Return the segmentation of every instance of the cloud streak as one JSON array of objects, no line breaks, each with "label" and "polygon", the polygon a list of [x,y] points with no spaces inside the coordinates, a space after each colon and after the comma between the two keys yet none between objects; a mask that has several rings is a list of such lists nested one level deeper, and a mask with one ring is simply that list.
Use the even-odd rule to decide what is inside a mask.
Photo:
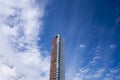
[{"label": "cloud streak", "polygon": [[16,0],[10,0],[9,2],[6,0],[0,0],[0,41],[0,80],[46,80],[48,79],[49,71],[49,56],[43,57],[41,54],[43,53],[39,50],[39,46],[37,44],[38,38],[39,40],[38,34],[39,36],[42,26],[42,20],[41,20],[44,15],[46,1],[40,1],[40,4],[37,4],[35,0],[20,0],[22,1]]}]

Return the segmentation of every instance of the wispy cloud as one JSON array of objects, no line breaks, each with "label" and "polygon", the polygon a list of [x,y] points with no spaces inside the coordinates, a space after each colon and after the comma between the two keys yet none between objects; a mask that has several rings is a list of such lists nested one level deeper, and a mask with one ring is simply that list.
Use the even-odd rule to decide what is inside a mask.
[{"label": "wispy cloud", "polygon": [[76,72],[75,76],[71,79],[74,80],[89,80],[93,79],[98,80],[102,79],[105,80],[119,80],[120,78],[119,72],[120,70],[119,68],[113,68],[115,69],[111,68],[109,69],[103,68],[99,68],[94,70],[94,71],[89,67],[85,68],[81,68],[77,71],[79,72]]},{"label": "wispy cloud", "polygon": [[81,48],[85,48],[87,46],[84,44],[80,44],[79,48],[80,47]]},{"label": "wispy cloud", "polygon": [[120,21],[120,15],[118,18],[117,16],[116,23],[117,25]]},{"label": "wispy cloud", "polygon": [[101,68],[102,69],[97,70],[95,74],[93,74],[94,79],[95,78],[99,78],[103,77],[103,73],[105,72],[105,69]]},{"label": "wispy cloud", "polygon": [[[119,68],[117,67],[113,69],[110,67],[103,66],[107,64],[105,63],[107,61],[101,56],[103,55],[100,55],[102,51],[102,49],[97,48],[93,48],[94,51],[91,51],[93,52],[89,54],[94,56],[91,57],[93,58],[88,58],[86,59],[91,59],[87,62],[88,63],[84,65],[80,65],[80,64],[81,63],[75,64],[79,66],[76,68],[75,67],[76,71],[74,73],[70,72],[73,74],[74,74],[71,80],[94,80],[92,79],[98,80],[102,79],[103,80],[116,80],[120,79],[119,70]],[[117,47],[115,46],[117,45],[111,44],[113,45],[108,45],[106,51],[107,49],[107,53],[109,53],[109,54],[112,53],[113,50],[114,52],[114,48],[111,52],[109,50],[109,49]],[[104,64],[101,68],[101,64],[102,64]],[[109,55],[106,55],[106,57],[105,59],[108,57],[107,56]],[[86,58],[82,59],[85,60],[85,59]],[[88,57],[87,54],[86,56]]]},{"label": "wispy cloud", "polygon": [[112,45],[111,43],[110,48],[115,48],[117,46],[113,44]]},{"label": "wispy cloud", "polygon": [[39,38],[38,36],[40,33],[42,25],[42,20],[41,20],[44,15],[46,0],[44,1],[41,0],[40,3],[41,4],[37,4],[35,0],[8,0],[10,1],[4,0],[0,0],[0,80],[47,80],[49,76],[49,56],[44,57],[41,55],[42,53],[39,49],[39,45],[38,47],[37,42]]},{"label": "wispy cloud", "polygon": [[103,77],[103,73],[105,72],[105,69],[101,68],[94,72],[94,73],[89,69],[91,68],[84,68],[86,69],[83,68],[81,69],[80,70],[78,73],[77,72],[74,78],[72,79],[75,80],[84,80],[97,79]]},{"label": "wispy cloud", "polygon": [[95,64],[100,57],[99,56],[95,56],[91,62],[90,60],[90,64]]}]

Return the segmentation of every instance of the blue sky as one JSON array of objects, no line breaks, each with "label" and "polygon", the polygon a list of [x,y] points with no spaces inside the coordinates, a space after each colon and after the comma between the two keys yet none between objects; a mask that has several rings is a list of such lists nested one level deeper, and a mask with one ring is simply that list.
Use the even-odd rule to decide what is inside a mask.
[{"label": "blue sky", "polygon": [[66,80],[115,80],[119,80],[120,78],[120,50],[120,35],[119,37],[120,31],[120,1],[116,0],[53,0],[55,1],[51,1],[48,5],[46,9],[46,15],[44,18],[44,27],[43,32],[41,36],[41,42],[45,48],[46,49],[50,52],[51,50],[51,40],[57,33],[61,33],[61,34],[65,39],[65,48],[66,68]]},{"label": "blue sky", "polygon": [[119,37],[120,31],[120,0],[20,0],[22,1],[16,0],[4,0],[0,0],[0,80],[49,80],[50,62],[52,40],[59,32],[65,39],[65,56],[66,76],[66,80],[120,80],[120,35]]}]

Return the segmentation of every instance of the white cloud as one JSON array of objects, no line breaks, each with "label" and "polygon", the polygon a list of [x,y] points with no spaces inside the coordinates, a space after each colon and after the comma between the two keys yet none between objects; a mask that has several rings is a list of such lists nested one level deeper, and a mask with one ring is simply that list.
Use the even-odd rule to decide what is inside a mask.
[{"label": "white cloud", "polygon": [[48,80],[49,78],[49,56],[43,57],[38,45],[37,46],[38,35],[40,34],[41,26],[42,28],[42,23],[41,18],[43,18],[46,1],[47,0],[43,1],[41,0],[41,1],[40,5],[36,4],[35,0],[0,0],[0,80]]}]

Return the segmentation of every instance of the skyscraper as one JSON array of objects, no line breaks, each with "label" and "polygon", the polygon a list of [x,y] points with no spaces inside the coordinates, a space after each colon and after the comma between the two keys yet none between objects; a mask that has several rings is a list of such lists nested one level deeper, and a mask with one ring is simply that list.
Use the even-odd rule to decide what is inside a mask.
[{"label": "skyscraper", "polygon": [[61,34],[57,34],[57,35],[52,41],[52,51],[51,60],[50,73],[50,80],[65,80],[65,71],[64,58],[64,45],[63,47],[64,43],[64,39],[59,35]]}]

